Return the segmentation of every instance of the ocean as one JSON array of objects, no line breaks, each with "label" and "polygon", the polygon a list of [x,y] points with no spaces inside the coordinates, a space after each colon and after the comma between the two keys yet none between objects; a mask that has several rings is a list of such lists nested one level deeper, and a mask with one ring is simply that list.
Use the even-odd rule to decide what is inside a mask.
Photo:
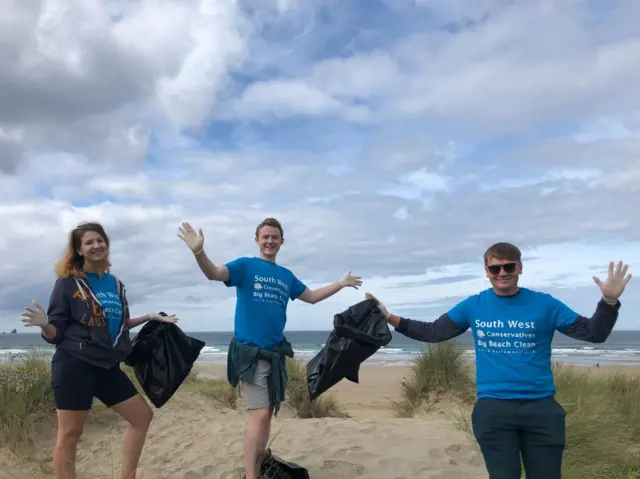
[{"label": "ocean", "polygon": [[[640,361],[640,331],[613,331],[606,343],[600,344],[591,344],[574,340],[559,333],[554,336],[552,355],[552,360],[575,365],[637,365]],[[393,333],[393,339],[387,347],[381,349],[367,360],[366,364],[389,365],[407,365],[412,363],[412,359],[427,348],[427,344],[415,341],[397,333]],[[53,353],[53,347],[44,342],[39,334],[28,333],[24,334],[0,334],[0,364],[6,363],[10,358],[36,352],[49,355]],[[204,341],[206,345],[199,358],[199,363],[225,363],[228,345],[232,336],[232,332],[188,332],[189,335]],[[287,331],[286,336],[293,346],[296,357],[309,360],[321,349],[329,335],[329,331]],[[472,334],[468,332],[455,339],[457,346],[463,350],[465,355],[471,359],[474,355]]]}]

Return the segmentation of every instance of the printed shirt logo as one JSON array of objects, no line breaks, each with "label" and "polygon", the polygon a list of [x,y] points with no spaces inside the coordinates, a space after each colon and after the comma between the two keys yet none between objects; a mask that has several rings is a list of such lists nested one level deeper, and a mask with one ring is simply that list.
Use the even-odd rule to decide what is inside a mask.
[{"label": "printed shirt logo", "polygon": [[121,319],[122,313],[122,308],[119,296],[115,293],[111,292],[101,292],[96,295],[100,302],[102,303],[104,311],[104,315],[109,319],[109,322],[114,322],[119,323]]},{"label": "printed shirt logo", "polygon": [[487,353],[527,355],[534,354],[536,349],[535,321],[502,320],[484,321],[477,319],[474,322],[476,337],[476,347],[478,352]]},{"label": "printed shirt logo", "polygon": [[[120,322],[122,312],[122,308],[119,295],[111,292],[108,293],[100,292],[95,295],[99,300],[102,306],[90,297],[91,292],[85,290],[85,297],[90,299],[92,307],[90,318],[84,313],[80,322],[90,327],[105,328],[109,325],[106,320]],[[72,296],[75,300],[86,301],[78,289]]]},{"label": "printed shirt logo", "polygon": [[289,286],[281,280],[271,276],[263,276],[256,274],[253,278],[253,301],[274,304],[281,306],[286,306],[289,296]]},{"label": "printed shirt logo", "polygon": [[84,297],[80,290],[76,290],[72,296],[73,299],[84,302],[90,299],[91,305],[91,315],[83,314],[80,322],[85,325],[90,327],[105,328],[108,326],[104,315],[103,308],[89,296],[91,293],[81,286],[85,292]]}]

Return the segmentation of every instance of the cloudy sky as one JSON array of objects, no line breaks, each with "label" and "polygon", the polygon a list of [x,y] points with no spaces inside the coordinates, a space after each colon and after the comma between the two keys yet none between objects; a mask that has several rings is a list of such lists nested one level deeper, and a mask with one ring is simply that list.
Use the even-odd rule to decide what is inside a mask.
[{"label": "cloudy sky", "polygon": [[0,0],[0,211],[0,331],[20,326],[19,311],[35,297],[46,307],[54,280],[53,266],[72,227],[82,220],[102,221],[112,239],[113,270],[127,285],[133,315],[161,309],[178,315],[185,330],[230,330],[236,291],[204,279],[186,245],[175,235],[182,220],[204,229],[208,254],[217,263],[256,253],[253,230],[264,217],[275,216],[284,223],[286,242],[278,259],[312,288],[333,282],[349,269],[363,277],[365,285],[313,306],[295,302],[289,308],[289,329],[330,329],[333,315],[363,298],[365,290],[374,292],[393,312],[431,320],[459,300],[489,286],[482,269],[482,254],[491,243],[506,240],[518,244],[525,254],[523,285],[552,293],[589,317],[600,295],[591,275],[605,275],[608,261],[623,259],[638,276],[627,287],[617,329],[640,329],[640,30],[640,4],[635,0],[600,2],[589,0],[219,0]]}]

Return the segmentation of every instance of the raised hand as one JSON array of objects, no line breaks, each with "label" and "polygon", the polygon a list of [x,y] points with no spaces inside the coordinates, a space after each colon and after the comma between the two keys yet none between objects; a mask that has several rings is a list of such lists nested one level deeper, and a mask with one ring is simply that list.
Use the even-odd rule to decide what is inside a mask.
[{"label": "raised hand", "polygon": [[171,315],[165,315],[158,313],[153,312],[155,313],[150,313],[148,314],[150,322],[151,321],[157,321],[169,323],[175,323],[179,320],[178,319],[175,314]]},{"label": "raised hand", "polygon": [[39,305],[34,298],[33,303],[33,309],[25,306],[25,310],[22,314],[21,312],[22,320],[20,321],[24,322],[26,327],[38,326],[42,327],[48,324],[48,317],[46,313],[40,305]]},{"label": "raised hand", "polygon": [[350,270],[343,277],[339,282],[342,287],[353,287],[354,289],[358,289],[358,287],[362,285],[361,277],[352,275]]},{"label": "raised hand", "polygon": [[372,299],[376,301],[378,308],[385,318],[389,318],[390,314],[383,303],[382,303],[372,294],[367,292],[366,294],[365,292],[365,299],[368,299],[366,300]]},{"label": "raised hand", "polygon": [[628,266],[621,261],[619,261],[614,270],[614,262],[610,261],[608,269],[608,276],[604,282],[594,275],[593,280],[599,287],[602,292],[603,298],[608,302],[615,304],[620,296],[621,296],[627,284],[633,275],[627,274]]},{"label": "raised hand", "polygon": [[196,232],[191,225],[187,222],[183,222],[179,228],[179,232],[177,236],[184,241],[194,254],[200,254],[203,250],[204,240],[204,236],[201,228]]}]

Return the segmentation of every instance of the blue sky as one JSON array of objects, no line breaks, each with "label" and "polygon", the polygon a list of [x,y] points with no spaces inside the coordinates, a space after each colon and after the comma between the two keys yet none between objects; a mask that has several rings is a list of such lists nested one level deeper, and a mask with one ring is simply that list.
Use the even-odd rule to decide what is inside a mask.
[{"label": "blue sky", "polygon": [[[640,202],[640,90],[640,6],[635,2],[532,2],[497,0],[385,0],[171,1],[96,1],[51,2],[34,7],[16,2],[0,5],[0,28],[8,35],[0,50],[15,66],[0,73],[0,248],[0,331],[17,327],[21,308],[35,297],[46,306],[54,279],[53,268],[70,228],[82,220],[101,220],[112,238],[113,271],[127,284],[134,315],[156,310],[176,312],[186,330],[230,330],[235,299],[234,290],[206,281],[176,233],[181,220],[204,229],[208,254],[217,263],[256,253],[252,232],[266,215],[281,219],[287,239],[279,260],[312,287],[328,284],[350,269],[365,279],[362,291],[344,291],[323,303],[290,305],[289,329],[329,329],[334,315],[373,291],[395,312],[431,320],[459,300],[489,286],[480,261],[484,250],[495,241],[512,241],[523,249],[526,259],[522,285],[552,293],[583,314],[591,315],[599,296],[591,275],[604,275],[609,260],[623,259],[634,273],[640,266],[640,228],[635,220]],[[633,279],[624,296],[618,328],[639,329],[640,283]]]}]

